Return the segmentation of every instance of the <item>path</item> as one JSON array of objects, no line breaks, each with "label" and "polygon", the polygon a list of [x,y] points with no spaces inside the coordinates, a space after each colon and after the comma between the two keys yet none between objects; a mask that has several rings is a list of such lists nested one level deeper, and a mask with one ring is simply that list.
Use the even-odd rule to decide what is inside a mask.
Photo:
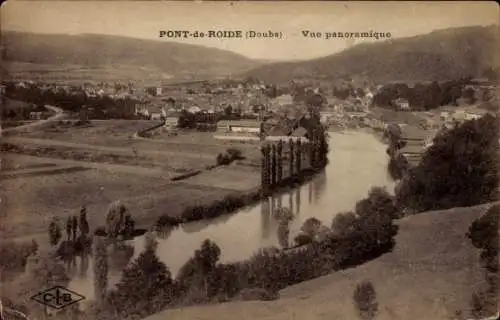
[{"label": "path", "polygon": [[46,105],[44,107],[49,110],[55,112],[55,114],[50,117],[49,118],[33,122],[23,125],[16,127],[9,128],[5,129],[0,129],[0,136],[6,133],[13,133],[25,131],[25,130],[35,128],[40,126],[46,123],[61,119],[65,117],[66,115],[62,109],[54,106]]}]

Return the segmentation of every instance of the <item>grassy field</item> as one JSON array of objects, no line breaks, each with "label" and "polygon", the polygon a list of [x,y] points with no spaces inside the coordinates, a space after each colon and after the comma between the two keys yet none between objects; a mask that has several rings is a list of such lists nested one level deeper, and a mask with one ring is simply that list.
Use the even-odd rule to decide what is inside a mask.
[{"label": "grassy field", "polygon": [[175,176],[193,170],[202,170],[215,164],[217,155],[231,147],[239,148],[249,163],[261,156],[257,143],[234,143],[212,138],[210,133],[188,133],[152,139],[130,139],[134,132],[153,126],[156,121],[135,121],[113,120],[94,122],[89,126],[62,125],[57,121],[50,127],[35,132],[3,138],[3,142],[14,146],[3,159],[4,180],[0,189],[3,199],[1,205],[2,212],[0,228],[2,237],[29,237],[33,234],[44,233],[52,216],[64,219],[69,215],[78,214],[81,205],[87,205],[91,226],[103,225],[107,207],[113,200],[121,200],[130,208],[138,223],[145,225],[152,224],[166,209],[170,215],[179,215],[187,205],[204,204],[223,197],[230,193],[244,191],[256,187],[260,179],[258,168],[240,164],[217,168],[194,177],[174,183],[170,179]]},{"label": "grassy field", "polygon": [[17,170],[26,169],[36,168],[53,167],[55,166],[55,164],[48,162],[43,163],[37,162],[33,162],[26,159],[19,158],[7,157],[4,156],[0,158],[1,160],[1,165],[0,167],[2,172]]},{"label": "grassy field", "polygon": [[170,135],[162,129],[156,130],[156,134],[151,139],[135,139],[131,136],[137,131],[148,128],[158,123],[157,121],[106,120],[108,121],[95,121],[89,126],[62,125],[56,122],[50,127],[37,132],[23,134],[11,140],[15,141],[17,145],[27,145],[31,140],[34,145],[60,146],[67,148],[78,148],[84,150],[97,150],[130,158],[119,163],[126,163],[132,165],[142,165],[135,162],[135,149],[138,156],[143,158],[152,165],[186,169],[198,169],[215,164],[215,160],[218,154],[224,152],[229,148],[235,148],[240,149],[245,157],[252,161],[260,159],[259,142],[234,142],[212,138],[212,133],[194,132],[182,132],[175,136]]},{"label": "grassy field", "polygon": [[69,215],[76,215],[82,205],[87,205],[91,227],[103,225],[107,207],[113,200],[122,200],[131,211],[137,222],[142,225],[151,225],[158,216],[167,212],[172,215],[179,215],[186,206],[196,203],[206,203],[225,196],[232,191],[213,187],[193,186],[181,183],[171,183],[166,179],[151,177],[142,177],[134,174],[120,173],[102,170],[88,170],[83,172],[66,173],[54,175],[24,176],[3,181],[1,188],[3,198],[1,204],[2,220],[0,232],[3,238],[25,236],[45,231],[51,218],[58,217],[64,220]]},{"label": "grassy field", "polygon": [[279,300],[269,302],[255,301],[243,302],[239,301],[214,305],[169,310],[146,318],[146,320],[175,319],[221,320],[248,319],[286,320],[291,319],[359,319],[353,303],[353,295],[356,285],[366,279],[373,283],[379,308],[376,319],[381,320],[406,319],[410,320],[431,319],[435,320],[468,319],[471,295],[483,281],[483,271],[480,265],[479,250],[475,249],[465,235],[470,225],[487,207],[456,208],[444,211],[429,212],[409,217],[399,221],[400,231],[396,238],[396,246],[393,251],[358,267],[341,271],[287,288],[281,291]]},{"label": "grassy field", "polygon": [[237,165],[236,163],[231,165],[219,167],[207,172],[203,172],[200,174],[182,181],[187,184],[204,186],[208,188],[212,187],[219,188],[238,190],[238,191],[247,192],[260,186],[260,178],[261,180],[260,168],[254,168],[247,166]]},{"label": "grassy field", "polygon": [[118,146],[123,146],[128,144],[131,137],[135,132],[149,128],[159,123],[159,121],[127,120],[100,120],[91,122],[91,124],[78,126],[71,123],[63,123],[55,122],[43,130],[36,132],[32,132],[20,135],[24,137],[29,137],[41,139],[52,139],[61,141],[78,142],[101,145]]}]

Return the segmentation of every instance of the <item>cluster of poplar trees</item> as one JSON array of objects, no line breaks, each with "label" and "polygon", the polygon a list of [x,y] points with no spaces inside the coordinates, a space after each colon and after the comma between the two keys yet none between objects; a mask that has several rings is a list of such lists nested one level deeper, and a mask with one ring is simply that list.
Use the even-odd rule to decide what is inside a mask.
[{"label": "cluster of poplar trees", "polygon": [[[325,135],[321,133],[314,133],[310,142],[305,142],[298,140],[290,139],[287,143],[282,140],[276,143],[272,143],[262,146],[261,150],[262,154],[261,163],[261,185],[264,192],[269,191],[283,181],[283,179],[300,175],[306,169],[318,170],[323,168],[327,163],[327,158],[328,148]],[[288,165],[288,175],[284,177],[284,165]],[[286,146],[288,150],[288,158],[285,150]],[[304,158],[307,159],[304,164]],[[287,158],[288,164],[285,164]]]}]

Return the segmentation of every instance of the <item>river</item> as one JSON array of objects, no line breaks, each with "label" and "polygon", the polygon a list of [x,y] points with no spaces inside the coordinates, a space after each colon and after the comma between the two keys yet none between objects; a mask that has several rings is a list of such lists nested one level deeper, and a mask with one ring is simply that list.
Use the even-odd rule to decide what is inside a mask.
[{"label": "river", "polygon": [[[351,131],[344,133],[331,131],[329,141],[329,163],[322,174],[317,175],[312,181],[283,195],[273,197],[252,207],[246,208],[235,214],[208,221],[203,221],[187,224],[157,238],[158,242],[157,254],[175,276],[178,271],[205,239],[215,241],[221,250],[221,262],[244,260],[263,247],[275,246],[279,247],[277,232],[278,224],[272,217],[272,211],[279,206],[290,208],[295,217],[290,226],[290,242],[294,238],[305,220],[311,217],[316,217],[329,227],[335,214],[353,209],[356,202],[365,197],[372,186],[384,186],[392,193],[395,184],[388,175],[386,170],[388,159],[385,146],[371,133],[360,131]],[[92,264],[90,261],[83,271],[79,265],[76,269],[69,287],[91,299],[93,295]],[[144,237],[138,237],[130,243],[134,248],[134,259],[144,249]],[[114,283],[118,280],[123,267],[110,267],[110,283]]]}]

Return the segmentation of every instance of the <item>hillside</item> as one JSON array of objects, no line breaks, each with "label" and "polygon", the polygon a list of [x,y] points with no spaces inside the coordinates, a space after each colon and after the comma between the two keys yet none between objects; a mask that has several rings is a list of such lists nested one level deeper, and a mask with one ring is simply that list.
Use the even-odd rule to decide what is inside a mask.
[{"label": "hillside", "polygon": [[[465,235],[471,223],[491,205],[482,205],[468,208],[458,208],[442,211],[429,212],[405,218],[399,221],[400,231],[396,238],[396,246],[393,251],[358,267],[341,271],[287,288],[281,291],[279,300],[269,302],[255,301],[244,302],[240,301],[222,304],[169,310],[146,318],[146,320],[177,319],[219,320],[247,319],[287,320],[292,319],[358,319],[353,304],[353,293],[357,284],[365,279],[373,282],[379,306],[378,320],[406,319],[410,320],[427,319],[439,320],[452,319],[466,319],[469,315],[468,310],[472,293],[483,281],[483,271],[480,265],[479,252]],[[457,311],[462,311],[462,316],[455,317]]]},{"label": "hillside", "polygon": [[365,76],[379,83],[398,80],[403,81],[417,80],[422,81],[448,79],[466,76],[475,76],[480,75],[488,68],[494,66],[494,62],[499,63],[493,58],[500,56],[500,51],[497,45],[497,26],[482,27],[473,27],[453,28],[435,31],[428,34],[380,42],[360,44],[338,53],[322,58],[307,61],[276,63],[262,66],[250,71],[247,75],[273,82],[281,83],[292,79],[313,77],[318,79],[331,78]]},{"label": "hillside", "polygon": [[195,79],[216,77],[245,71],[262,63],[228,51],[200,46],[164,41],[145,40],[125,37],[89,34],[73,35],[36,34],[7,31],[2,31],[3,58],[7,69],[10,73],[36,76],[36,75],[77,78],[139,78],[150,77],[161,79]]}]

